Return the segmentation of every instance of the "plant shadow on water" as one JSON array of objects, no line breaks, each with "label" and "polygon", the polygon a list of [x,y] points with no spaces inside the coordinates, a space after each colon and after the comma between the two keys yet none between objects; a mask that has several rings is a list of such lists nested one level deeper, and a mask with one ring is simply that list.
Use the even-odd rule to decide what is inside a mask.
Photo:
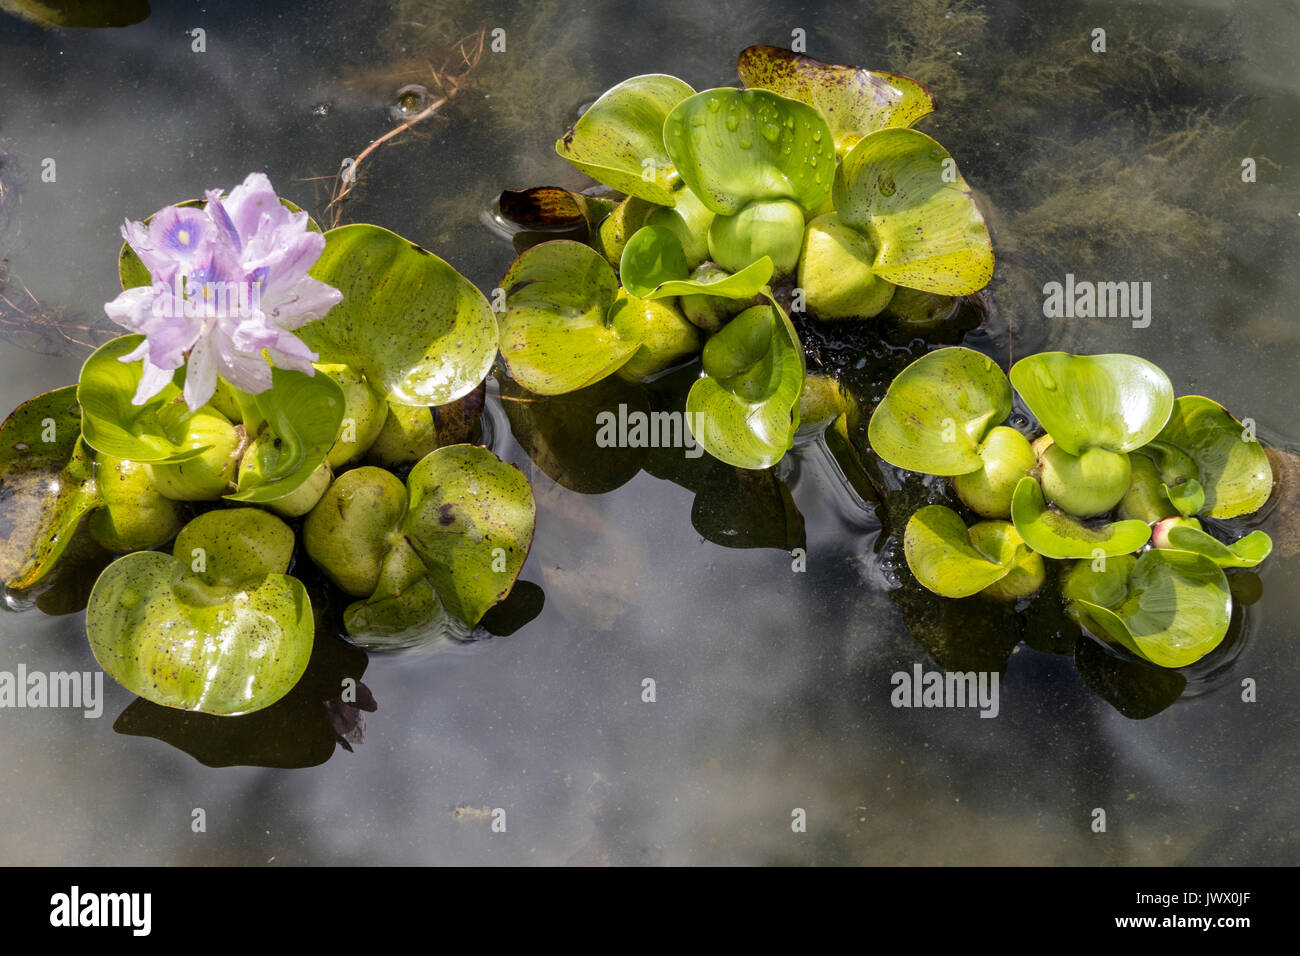
[{"label": "plant shadow on water", "polygon": [[[1293,235],[1300,186],[1281,162],[1299,145],[1278,118],[1294,115],[1300,90],[1275,86],[1250,63],[1262,40],[1260,20],[1171,4],[1105,10],[1110,49],[1103,59],[1087,48],[1099,12],[1087,3],[1057,6],[1049,20],[1018,3],[823,4],[806,16],[812,55],[909,74],[933,86],[942,108],[921,127],[941,136],[983,198],[1000,264],[991,290],[943,330],[801,328],[811,370],[829,372],[848,387],[864,413],[846,448],[805,441],[777,468],[751,473],[676,449],[596,446],[598,412],[682,412],[695,367],[642,386],[608,380],[567,396],[530,397],[501,374],[488,403],[502,424],[491,448],[531,473],[539,504],[537,539],[513,620],[485,622],[506,639],[469,643],[466,654],[367,654],[337,639],[338,602],[327,608],[306,680],[275,707],[230,721],[131,703],[115,721],[121,735],[157,737],[200,763],[130,739],[17,785],[16,807],[103,773],[125,803],[143,773],[177,788],[180,802],[249,811],[237,798],[211,796],[213,766],[314,767],[299,776],[230,770],[277,839],[233,833],[229,861],[265,859],[267,849],[304,862],[523,860],[639,862],[1295,862],[1295,829],[1285,807],[1298,762],[1293,738],[1270,731],[1300,716],[1284,690],[1300,673],[1279,639],[1294,614],[1294,469],[1279,468],[1279,502],[1264,522],[1280,545],[1254,604],[1235,603],[1230,634],[1213,654],[1185,672],[1156,669],[1083,635],[1048,587],[1020,612],[976,598],[946,601],[912,583],[901,560],[901,533],[911,511],[948,498],[937,483],[901,477],[866,451],[865,419],[896,374],[935,344],[965,344],[1000,362],[1046,349],[1134,352],[1167,368],[1179,391],[1219,395],[1289,459],[1300,447],[1286,394],[1297,350]],[[391,128],[390,98],[421,76],[422,43],[441,48],[485,26],[506,25],[511,55],[485,58],[447,109],[371,156],[343,214],[412,236],[490,291],[514,255],[479,220],[501,190],[542,182],[580,189],[586,182],[551,152],[555,136],[603,89],[632,72],[672,72],[700,87],[732,81],[729,57],[752,42],[789,43],[780,4],[737,4],[701,29],[689,3],[637,14],[622,4],[575,18],[563,4],[538,4],[522,15],[501,4],[400,2],[378,28],[330,8],[367,43],[368,58],[326,37],[328,70],[251,29],[238,41],[300,69],[294,87],[260,72],[237,84],[202,165],[167,134],[112,133],[70,104],[82,97],[110,120],[123,117],[122,85],[62,94],[37,55],[39,36],[18,35],[15,88],[89,142],[159,139],[160,183],[115,185],[120,169],[147,166],[130,148],[70,191],[93,215],[84,241],[64,227],[67,199],[37,188],[36,113],[9,106],[0,146],[22,162],[23,205],[0,192],[0,239],[9,299],[22,287],[71,315],[97,316],[114,279],[110,268],[80,291],[57,274],[56,261],[97,264],[118,223],[259,163],[276,169],[304,208],[323,208],[339,162]],[[928,722],[888,706],[889,676],[916,663],[1002,674],[1002,719],[944,712]],[[1043,318],[1041,286],[1066,275],[1154,282],[1155,319],[1143,330],[1120,318]],[[123,861],[197,860],[201,852],[130,817],[119,841],[90,824],[40,850],[16,844],[15,858],[63,862],[121,852]],[[549,830],[486,849],[463,807],[514,806]],[[64,356],[18,369],[4,388],[11,408],[43,381],[70,381],[85,351],[63,344]],[[0,755],[33,763],[88,733],[79,721],[1,744]],[[35,597],[45,614],[76,614],[94,575],[83,570]],[[623,22],[630,15],[693,26],[671,50],[638,40]],[[382,777],[393,796],[364,822],[349,817],[368,774]],[[790,844],[789,806],[810,806],[826,823],[805,845]],[[1088,809],[1128,808],[1113,841],[1086,832]],[[418,848],[385,848],[396,831],[427,831],[430,816],[455,823]],[[1268,673],[1271,690],[1256,706],[1236,704],[1239,680]],[[73,77],[93,85],[103,51],[84,39]],[[658,710],[635,700],[644,675],[660,682]],[[31,613],[0,621],[7,641],[22,641]],[[146,87],[157,113],[175,119],[172,92]],[[1238,161],[1257,156],[1261,183],[1241,183]],[[26,345],[6,337],[8,364],[28,363]],[[791,550],[806,549],[810,574],[791,574]],[[359,682],[356,703],[337,700],[344,676]],[[162,9],[141,30],[181,26]],[[357,718],[377,698],[364,745]],[[231,139],[224,130],[248,118],[252,129]],[[10,809],[6,831],[28,823]],[[330,759],[343,739],[357,751]]]}]

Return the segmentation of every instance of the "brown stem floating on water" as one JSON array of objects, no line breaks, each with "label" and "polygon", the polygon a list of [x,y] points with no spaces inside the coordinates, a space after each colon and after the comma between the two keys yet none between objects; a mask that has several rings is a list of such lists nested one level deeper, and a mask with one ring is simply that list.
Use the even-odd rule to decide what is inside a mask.
[{"label": "brown stem floating on water", "polygon": [[484,47],[486,27],[465,37],[456,43],[455,49],[460,55],[461,63],[456,73],[449,72],[446,67],[441,70],[429,66],[434,86],[442,91],[442,95],[427,107],[371,142],[358,154],[350,165],[334,174],[334,187],[326,210],[330,213],[329,228],[338,227],[342,218],[342,204],[359,180],[360,169],[364,161],[382,146],[437,113],[460,91],[461,83],[478,65]]}]

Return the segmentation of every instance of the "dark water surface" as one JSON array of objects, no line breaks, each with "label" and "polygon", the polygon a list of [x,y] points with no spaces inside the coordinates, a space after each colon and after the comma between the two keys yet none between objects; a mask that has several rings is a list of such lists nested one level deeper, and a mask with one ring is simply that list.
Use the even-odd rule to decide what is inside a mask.
[{"label": "dark water surface", "polygon": [[[777,469],[803,517],[808,570],[797,574],[785,549],[720,547],[700,531],[723,504],[644,470],[608,494],[579,494],[551,481],[515,442],[496,397],[490,400],[493,449],[528,472],[540,505],[537,538],[522,576],[546,594],[541,615],[512,635],[453,648],[370,655],[363,679],[378,702],[353,753],[338,749],[318,713],[279,728],[304,769],[207,766],[171,744],[114,730],[155,726],[111,680],[100,720],[66,710],[0,710],[0,861],[8,863],[1273,863],[1300,863],[1297,542],[1284,539],[1262,572],[1263,594],[1175,704],[1142,721],[1120,713],[1132,695],[1099,693],[1108,664],[1020,644],[1009,624],[955,632],[929,649],[910,636],[889,548],[876,515],[847,493],[821,444],[805,443]],[[452,41],[485,28],[506,30],[506,52],[487,52],[445,111],[367,160],[343,220],[377,222],[434,251],[490,291],[514,255],[482,219],[500,189],[547,183],[578,187],[584,180],[553,153],[554,138],[601,91],[634,73],[672,72],[699,88],[734,82],[734,54],[753,42],[785,44],[802,28],[812,56],[910,74],[934,87],[940,110],[920,125],[945,143],[986,201],[999,260],[990,325],[968,340],[1003,361],[1042,349],[1137,352],[1166,368],[1179,392],[1212,395],[1282,448],[1298,451],[1300,255],[1300,11],[1292,0],[1227,3],[886,2],[790,4],[399,2],[166,5],[126,30],[44,30],[0,13],[0,249],[11,299],[24,284],[47,319],[103,327],[102,304],[115,296],[119,223],[264,169],[282,193],[322,217],[338,164],[392,127],[396,90],[443,64]],[[891,673],[938,666],[1005,662],[998,715],[890,707]],[[79,613],[55,618],[30,609],[0,614],[0,671],[94,669]],[[0,323],[0,411],[76,378],[85,350]],[[1152,282],[1153,322],[1142,330],[1123,319],[1043,319],[1041,287],[1069,272],[1081,279]],[[855,380],[866,407],[921,344],[866,340],[876,352]],[[189,741],[211,763],[234,760],[275,735],[191,726]],[[1258,703],[1241,702],[1241,679],[1257,681]],[[1242,158],[1256,159],[1258,182],[1241,182]],[[1107,53],[1088,49],[1096,27],[1107,30]],[[1091,831],[1093,808],[1106,809],[1107,833]],[[807,811],[807,833],[791,832],[793,809]],[[192,52],[192,27],[206,30],[206,53]],[[506,811],[506,833],[490,830],[492,809]],[[191,832],[194,809],[206,811],[207,833]],[[41,181],[44,158],[56,159],[56,182]],[[655,680],[657,701],[641,702],[643,679]]]}]

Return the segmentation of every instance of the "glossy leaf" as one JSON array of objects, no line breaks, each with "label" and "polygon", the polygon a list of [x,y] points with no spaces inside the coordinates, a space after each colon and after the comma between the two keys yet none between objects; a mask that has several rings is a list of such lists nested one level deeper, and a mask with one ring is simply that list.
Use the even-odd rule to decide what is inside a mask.
[{"label": "glossy leaf", "polygon": [[1265,532],[1256,530],[1229,545],[1224,544],[1204,531],[1188,526],[1174,526],[1168,530],[1169,549],[1191,552],[1205,556],[1221,567],[1255,567],[1264,561],[1272,552],[1272,541]]},{"label": "glossy leaf", "polygon": [[173,556],[187,565],[198,580],[212,588],[239,589],[257,585],[267,574],[285,574],[293,557],[295,539],[292,530],[282,520],[267,512],[253,507],[206,511],[188,523],[176,537],[172,550]]},{"label": "glossy leaf", "polygon": [[133,693],[162,706],[221,715],[245,714],[269,706],[290,691],[305,671],[311,655],[315,627],[310,602],[301,582],[284,574],[267,574],[259,583],[237,589],[209,586],[198,579],[184,562],[161,552],[143,551],[120,558],[104,571],[92,592],[86,614],[86,628],[95,657],[104,671]]},{"label": "glossy leaf", "polygon": [[739,272],[722,276],[713,281],[703,281],[691,278],[685,254],[678,236],[671,230],[658,226],[645,226],[632,236],[624,248],[620,264],[620,275],[624,288],[633,296],[650,299],[697,294],[705,294],[731,299],[749,299],[760,293],[771,279],[773,266],[770,258],[764,256]]},{"label": "glossy leaf", "polygon": [[79,439],[82,422],[74,385],[41,394],[20,405],[0,426],[0,578],[6,587],[30,589],[48,575],[71,542],[83,516],[99,503],[91,455]]},{"label": "glossy leaf", "polygon": [[1262,446],[1242,424],[1230,416],[1222,406],[1202,396],[1180,396],[1173,404],[1171,413],[1157,439],[1174,446],[1191,457],[1199,470],[1199,482],[1205,493],[1204,513],[1217,518],[1228,518],[1253,513],[1266,503],[1272,491],[1273,477],[1268,458]]},{"label": "glossy leaf", "polygon": [[501,319],[500,350],[513,379],[532,392],[547,395],[563,394],[597,382],[625,363],[642,344],[635,335],[625,338],[622,329],[607,324],[608,314],[619,293],[618,281],[608,263],[590,247],[569,240],[539,244],[515,260],[500,284],[506,295],[506,310]]},{"label": "glossy leaf", "polygon": [[1017,484],[1012,503],[1012,519],[1016,529],[1033,550],[1046,557],[1059,559],[1096,557],[1097,552],[1108,557],[1133,553],[1150,539],[1151,529],[1146,523],[1138,520],[1124,520],[1094,528],[1056,510],[1048,509],[1039,482],[1031,477],[1025,477]]},{"label": "glossy leaf", "polygon": [[438,256],[383,228],[358,223],[327,231],[325,249],[309,274],[341,290],[344,299],[323,318],[303,325],[296,334],[318,354],[320,362],[349,364],[395,405],[446,405],[473,390],[484,379],[496,357],[497,329],[494,313],[478,289]]},{"label": "glossy leaf", "polygon": [[904,552],[909,567],[920,583],[930,590],[945,597],[958,598],[971,596],[998,582],[1010,572],[1013,562],[999,563],[975,548],[966,525],[959,515],[943,505],[930,505],[920,509],[909,519],[904,536]]},{"label": "glossy leaf", "polygon": [[294,370],[273,369],[271,389],[252,398],[270,439],[257,442],[256,463],[241,468],[238,492],[225,496],[230,500],[263,504],[283,499],[308,481],[322,464],[338,436],[345,409],[344,394],[339,385],[325,373],[317,372],[313,377]]},{"label": "glossy leaf", "polygon": [[799,425],[798,404],[805,376],[803,348],[789,319],[775,303],[749,308],[733,319],[706,344],[703,358],[706,375],[694,382],[686,399],[687,421],[696,440],[714,457],[740,468],[761,469],[777,463],[790,448]]},{"label": "glossy leaf", "polygon": [[934,98],[926,88],[905,76],[825,63],[787,49],[756,44],[742,51],[738,58],[738,72],[746,87],[767,89],[818,108],[828,121],[838,152],[842,155],[864,135],[883,128],[908,127],[934,110]]},{"label": "glossy leaf", "polygon": [[420,461],[408,477],[409,505],[404,524],[405,538],[426,567],[430,581],[446,609],[469,626],[476,625],[486,611],[509,593],[532,543],[536,512],[531,488],[519,469],[498,459],[491,451],[476,445],[454,445],[439,449]]},{"label": "glossy leaf", "polygon": [[663,126],[671,110],[695,91],[678,78],[660,74],[651,74],[629,78],[602,95],[556,143],[556,152],[590,177],[621,192],[664,206],[673,206],[675,176],[672,162],[664,147]]},{"label": "glossy leaf", "polygon": [[875,250],[874,274],[897,285],[948,296],[966,295],[982,289],[993,277],[994,259],[987,227],[970,189],[954,165],[951,155],[931,137],[911,129],[884,129],[863,137],[844,158],[834,180],[834,205],[842,221],[866,234]]},{"label": "glossy leaf", "polygon": [[1128,593],[1124,601],[1113,610],[1082,600],[1078,602],[1091,624],[1099,628],[1103,635],[1118,642],[1139,656],[1163,667],[1176,668],[1192,664],[1217,647],[1227,633],[1231,617],[1231,597],[1227,581],[1221,569],[1205,556],[1188,552],[1153,549],[1144,553],[1138,560],[1130,577]]},{"label": "glossy leaf", "polygon": [[144,463],[178,463],[199,456],[211,446],[187,441],[188,424],[194,416],[181,397],[181,387],[174,381],[142,405],[131,404],[141,378],[142,362],[121,363],[120,358],[134,350],[144,338],[138,335],[128,335],[109,340],[84,362],[76,395],[82,410],[82,433],[87,443],[96,450],[113,457]]},{"label": "glossy leaf", "polygon": [[1155,438],[1167,422],[1173,405],[1173,387],[1165,373],[1149,361],[1127,354],[1073,355],[1062,352],[1044,352],[1021,359],[1011,368],[1011,382],[1054,441],[1065,451],[1078,457],[1088,448],[1102,448],[1115,452],[1131,452]]},{"label": "glossy leaf", "polygon": [[934,350],[912,363],[896,377],[870,419],[867,437],[875,453],[895,467],[936,475],[952,476],[971,473],[984,465],[978,451],[989,431],[1008,417],[1012,407],[1012,391],[1006,376],[991,358],[973,350],[953,347]]},{"label": "glossy leaf", "polygon": [[679,103],[664,121],[663,139],[677,169],[694,194],[713,212],[733,217],[751,202],[784,199],[795,201],[807,214],[818,210],[830,195],[835,168],[835,151],[827,122],[815,108],[765,90],[740,90],[721,88],[699,93]]}]

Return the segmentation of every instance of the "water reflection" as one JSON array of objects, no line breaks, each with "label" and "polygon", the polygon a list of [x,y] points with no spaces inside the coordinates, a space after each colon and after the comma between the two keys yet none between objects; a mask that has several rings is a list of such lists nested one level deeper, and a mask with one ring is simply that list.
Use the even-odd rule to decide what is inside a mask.
[{"label": "water reflection", "polygon": [[365,714],[379,709],[369,688],[360,680],[369,660],[363,650],[338,638],[318,631],[308,667],[301,680],[283,699],[263,710],[239,717],[223,717],[168,708],[138,698],[119,715],[112,729],[119,734],[155,738],[181,750],[208,767],[253,766],[288,769],[316,766],[328,760],[339,746],[350,751],[365,740]]}]

